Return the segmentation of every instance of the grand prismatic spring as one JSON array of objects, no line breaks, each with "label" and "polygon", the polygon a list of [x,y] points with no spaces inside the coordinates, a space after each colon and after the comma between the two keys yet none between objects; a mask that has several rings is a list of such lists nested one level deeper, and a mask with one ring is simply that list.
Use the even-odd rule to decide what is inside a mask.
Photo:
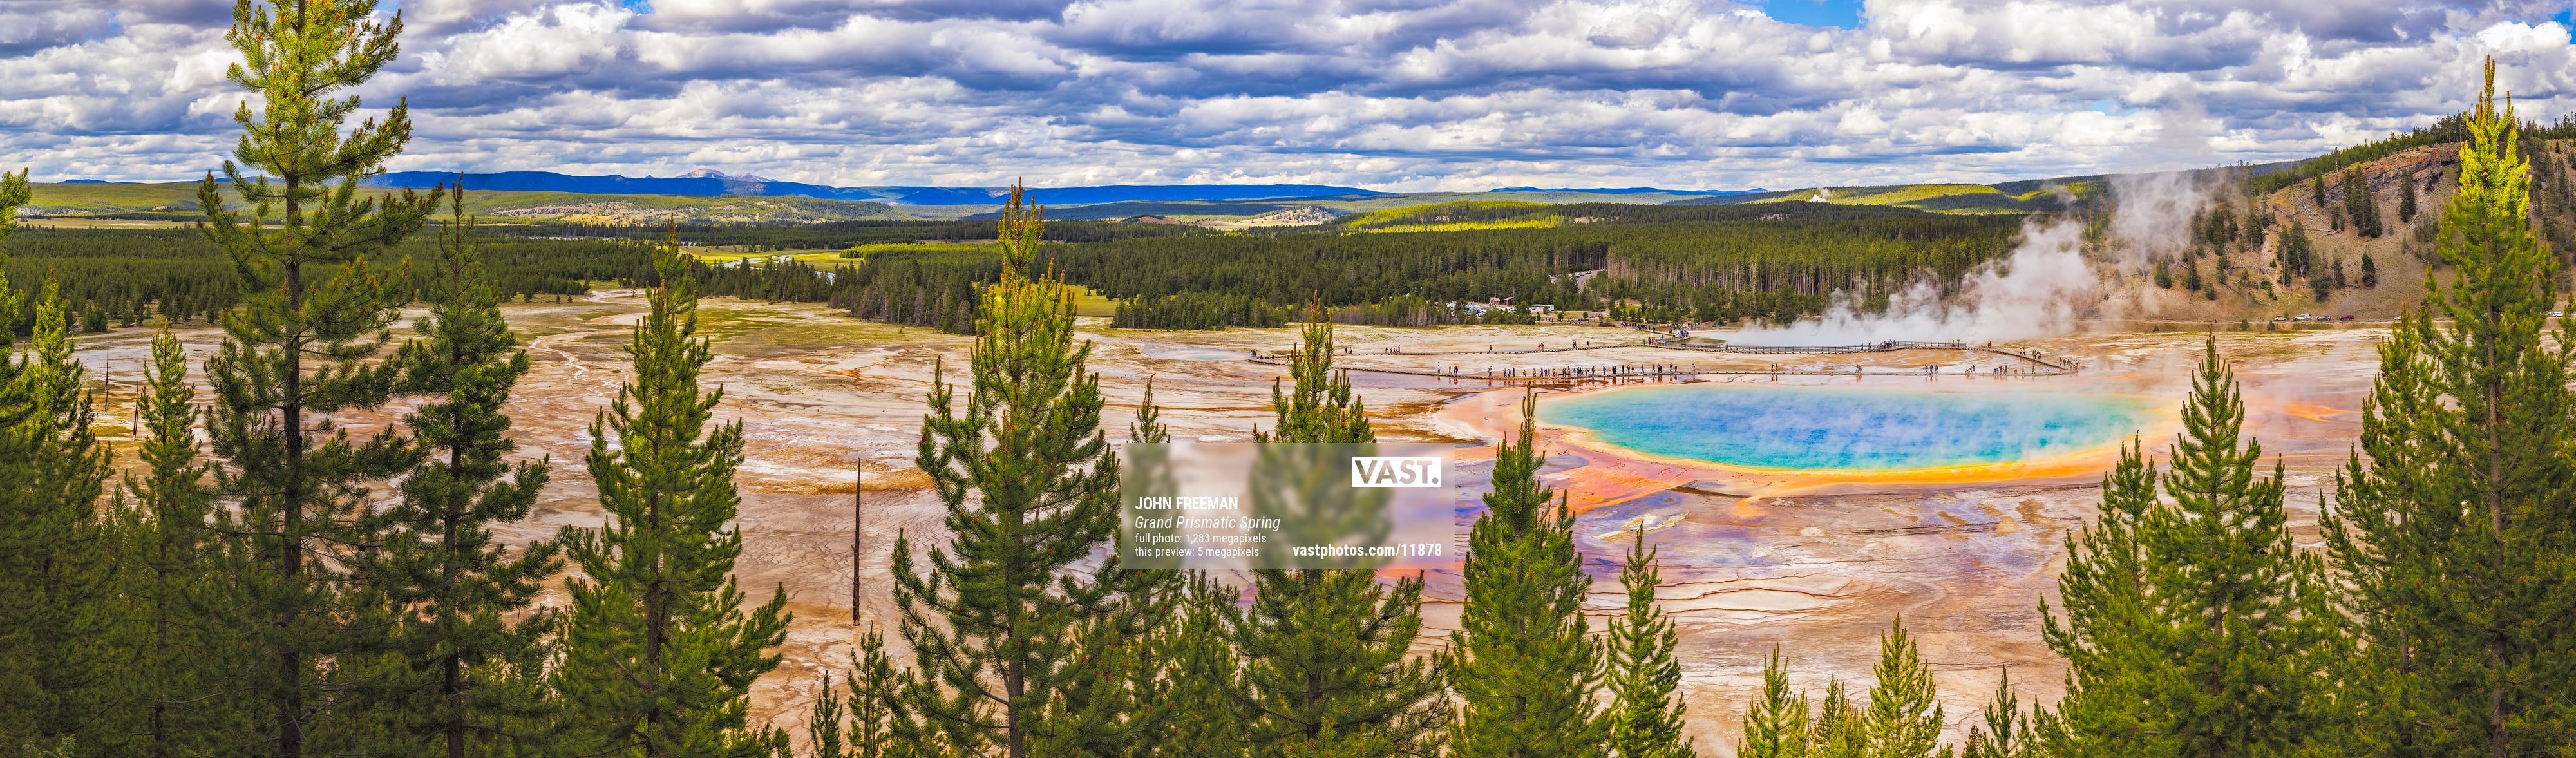
[{"label": "grand prismatic spring", "polygon": [[1989,392],[1877,387],[1799,387],[1775,385],[1698,383],[1648,386],[1572,396],[1545,404],[1539,416],[1544,423],[1583,428],[1601,442],[1659,457],[1689,459],[1752,469],[1876,472],[2013,464],[2100,449],[2137,430],[2155,403],[2146,396],[2044,391]]}]

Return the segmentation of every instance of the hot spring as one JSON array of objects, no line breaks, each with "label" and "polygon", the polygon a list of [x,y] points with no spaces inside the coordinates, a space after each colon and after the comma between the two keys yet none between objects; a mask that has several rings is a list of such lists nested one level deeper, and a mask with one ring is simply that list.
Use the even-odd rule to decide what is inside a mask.
[{"label": "hot spring", "polygon": [[2005,391],[1942,391],[1918,389],[1693,383],[1639,387],[1553,399],[1540,405],[1541,422],[1587,429],[1595,440],[1652,455],[1758,469],[1880,472],[2023,463],[2106,448],[2150,423],[2155,405],[2145,397],[2012,387]]}]

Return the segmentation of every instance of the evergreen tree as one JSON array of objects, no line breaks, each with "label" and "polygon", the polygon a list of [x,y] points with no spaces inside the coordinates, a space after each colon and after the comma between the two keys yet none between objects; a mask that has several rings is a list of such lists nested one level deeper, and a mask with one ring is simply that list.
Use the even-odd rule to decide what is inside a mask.
[{"label": "evergreen tree", "polygon": [[[1132,720],[1158,732],[1134,754],[1186,758],[1239,758],[1249,751],[1245,726],[1247,712],[1237,694],[1241,691],[1241,664],[1227,636],[1235,620],[1238,591],[1199,572],[1173,577],[1169,611],[1177,621],[1160,625],[1140,643],[1158,654],[1157,669],[1147,671],[1155,681],[1137,686],[1140,714]],[[1135,422],[1130,427],[1130,442],[1161,444],[1171,440],[1153,399],[1153,381],[1149,377]],[[1132,447],[1126,468],[1151,487],[1171,487],[1167,457],[1137,455]]]},{"label": "evergreen tree", "polygon": [[105,526],[97,510],[109,471],[108,453],[88,430],[92,407],[83,365],[76,359],[59,287],[49,282],[38,302],[30,345],[23,356],[2,357],[11,383],[0,395],[14,406],[10,426],[0,429],[0,649],[11,651],[0,660],[0,736],[13,744],[74,739],[94,747],[111,744],[97,735],[101,708],[113,698],[114,670],[123,659],[109,644],[125,621]]},{"label": "evergreen tree", "polygon": [[2212,334],[2182,413],[2184,428],[2173,449],[2162,485],[2172,504],[2151,509],[2137,536],[2148,567],[2158,647],[2176,682],[2159,688],[2150,699],[2166,711],[2163,734],[2182,756],[2246,756],[2282,754],[2316,727],[2309,719],[2323,698],[2322,661],[2313,655],[2325,641],[2323,593],[2314,559],[2298,555],[2287,530],[2279,462],[2271,477],[2255,477],[2260,442],[2240,439],[2245,410],[2230,367],[2219,358]]},{"label": "evergreen tree", "polygon": [[2312,201],[2319,210],[2324,210],[2328,207],[2325,179],[2322,173],[2312,179]]},{"label": "evergreen tree", "polygon": [[540,539],[512,553],[498,543],[492,527],[524,520],[549,476],[545,462],[508,463],[510,418],[501,412],[518,380],[530,368],[526,352],[502,319],[497,296],[471,240],[475,224],[463,213],[463,191],[451,193],[451,218],[441,231],[427,315],[415,323],[423,338],[405,344],[396,360],[404,372],[401,391],[431,396],[405,419],[429,459],[401,483],[402,501],[379,516],[389,528],[371,565],[373,583],[394,622],[392,653],[396,658],[373,687],[404,718],[394,725],[400,746],[431,745],[448,758],[463,758],[473,740],[532,736],[546,698],[539,673],[545,652],[542,639],[556,620],[550,612],[529,610],[543,582],[562,568],[558,544]]},{"label": "evergreen tree", "polygon": [[1780,649],[1776,646],[1766,658],[1763,672],[1764,686],[1748,708],[1742,723],[1743,743],[1737,751],[1738,758],[1805,758],[1808,753],[1809,727],[1809,707],[1804,697],[1792,697],[1788,683],[1788,676]]},{"label": "evergreen tree", "polygon": [[2058,582],[2064,615],[2053,613],[2045,600],[2040,607],[2044,641],[2069,663],[2066,694],[2058,705],[2057,730],[2042,729],[2043,737],[2061,746],[2053,752],[2064,758],[2103,758],[2170,755],[2172,748],[2161,714],[2149,708],[2149,699],[2168,666],[2158,639],[2148,575],[2149,563],[2139,534],[2157,502],[2155,470],[2143,458],[2142,446],[2134,440],[2123,446],[2117,463],[2104,481],[2099,520],[2069,540],[2069,557]]},{"label": "evergreen tree", "polygon": [[2448,286],[2433,287],[2422,311],[2406,315],[2381,349],[2381,374],[2364,409],[2361,443],[2340,477],[2336,507],[2324,522],[2328,547],[2345,588],[2344,611],[2361,643],[2343,679],[2354,686],[2356,752],[2393,755],[2534,755],[2565,751],[2576,720],[2576,601],[2576,506],[2576,470],[2571,470],[2569,369],[2576,337],[2565,329],[2545,339],[2541,331],[2556,300],[2555,260],[2531,232],[2527,167],[2511,109],[2495,106],[2491,60],[2484,90],[2466,121],[2472,140],[2460,153],[2459,188],[2444,209],[2438,253],[2458,274]]},{"label": "evergreen tree", "polygon": [[2364,253],[2361,257],[2359,266],[2361,285],[2366,288],[2375,288],[2378,282],[2378,274],[2374,259],[2368,253]]},{"label": "evergreen tree", "polygon": [[411,193],[361,198],[357,186],[403,148],[410,134],[407,104],[399,102],[383,117],[343,130],[360,100],[344,93],[365,83],[395,58],[402,17],[376,23],[374,0],[309,0],[261,5],[239,0],[227,40],[245,59],[229,68],[227,77],[263,102],[256,114],[246,101],[233,116],[245,133],[223,170],[228,185],[208,174],[197,189],[208,236],[233,257],[243,305],[223,318],[226,342],[205,368],[217,402],[207,424],[216,457],[215,490],[224,498],[214,531],[224,542],[233,603],[250,615],[236,628],[246,641],[266,650],[267,662],[248,671],[240,689],[264,702],[270,730],[253,749],[291,758],[307,752],[309,732],[339,703],[346,688],[325,660],[368,652],[346,596],[349,564],[359,546],[374,544],[363,523],[366,486],[408,469],[417,456],[398,434],[358,441],[333,425],[330,413],[372,408],[385,400],[396,372],[370,360],[390,338],[386,331],[404,294],[370,258],[419,229],[438,198]]},{"label": "evergreen tree", "polygon": [[1085,710],[1061,699],[1099,694],[1080,690],[1120,676],[1120,652],[1100,647],[1147,631],[1160,572],[1123,572],[1113,552],[1086,581],[1069,569],[1103,551],[1116,526],[1119,467],[1099,429],[1102,401],[1097,376],[1084,369],[1091,348],[1073,341],[1074,298],[1060,280],[1032,278],[1044,221],[1014,190],[1000,225],[1004,266],[1000,281],[986,287],[977,305],[970,392],[961,415],[944,378],[933,385],[916,460],[946,508],[945,527],[955,536],[947,549],[931,548],[927,573],[917,573],[909,535],[899,537],[892,555],[902,634],[915,652],[918,677],[907,704],[929,722],[951,753],[1028,756],[1035,738],[1075,739],[1080,730],[1048,730],[1049,708]]},{"label": "evergreen tree", "polygon": [[2401,223],[2411,223],[2418,212],[2418,199],[2412,176],[2402,176],[2400,182],[2401,191],[2398,212]]},{"label": "evergreen tree", "polygon": [[2184,425],[2162,483],[2172,505],[2157,504],[2155,474],[2133,447],[2124,447],[2119,464],[2106,480],[2101,520],[2074,541],[2060,585],[2066,617],[2048,616],[2043,636],[2070,661],[2069,692],[2059,709],[2065,734],[2048,736],[2067,755],[2151,755],[2230,756],[2285,754],[2313,731],[2324,700],[2319,649],[2329,642],[2319,565],[2298,555],[2286,531],[2279,471],[2267,479],[2254,476],[2260,444],[2239,442],[2244,413],[2231,370],[2218,358],[2213,335],[2183,411]]},{"label": "evergreen tree", "polygon": [[134,607],[126,632],[137,674],[128,678],[133,688],[126,700],[141,712],[131,715],[142,744],[134,751],[157,758],[208,753],[213,745],[239,741],[239,703],[223,696],[228,668],[246,652],[223,634],[225,622],[214,562],[207,561],[209,501],[195,433],[194,388],[187,383],[187,357],[175,336],[166,328],[154,339],[145,390],[138,395],[139,454],[146,470],[126,476],[121,487],[119,525],[131,567],[125,594]]},{"label": "evergreen tree", "polygon": [[[1372,570],[1263,570],[1254,571],[1254,603],[1230,624],[1243,665],[1241,699],[1249,713],[1248,742],[1261,755],[1420,756],[1437,755],[1449,713],[1441,687],[1443,673],[1429,661],[1411,658],[1408,651],[1419,633],[1422,580],[1417,577],[1382,586]],[[1311,305],[1301,344],[1291,359],[1292,390],[1274,389],[1275,430],[1255,433],[1257,441],[1289,443],[1354,443],[1375,441],[1364,412],[1346,377],[1333,375],[1331,327]]]},{"label": "evergreen tree", "polygon": [[844,740],[844,702],[833,691],[830,678],[827,674],[820,678],[819,689],[807,722],[808,741],[811,758],[845,758],[849,755]]},{"label": "evergreen tree", "polygon": [[[1183,703],[1174,696],[1183,686],[1179,679],[1195,672],[1183,669],[1180,655],[1199,645],[1222,645],[1222,637],[1184,641],[1174,639],[1175,621],[1189,602],[1182,571],[1155,569],[1121,571],[1119,589],[1125,600],[1114,612],[1097,614],[1081,623],[1071,657],[1078,662],[1061,693],[1049,701],[1029,741],[1031,754],[1075,758],[1132,758],[1190,751],[1226,744],[1221,737],[1217,742],[1184,747],[1170,742],[1174,723],[1195,712],[1203,715],[1210,703]],[[1160,422],[1150,377],[1129,430],[1129,442],[1168,442],[1170,435]],[[1169,481],[1167,458],[1159,456],[1140,457],[1133,466],[1146,482]],[[1218,708],[1231,704],[1227,690],[1203,686]]]},{"label": "evergreen tree", "polygon": [[2017,694],[2012,690],[2008,669],[2000,677],[1996,695],[1984,709],[1982,725],[1972,725],[1966,742],[1960,753],[1961,758],[2022,758],[2036,753],[2030,722],[2025,720],[2019,709]]},{"label": "evergreen tree", "polygon": [[[1610,752],[1625,758],[1684,758],[1693,755],[1692,742],[1680,733],[1686,708],[1677,695],[1681,669],[1675,655],[1678,642],[1677,628],[1655,603],[1655,591],[1661,582],[1656,560],[1659,550],[1645,550],[1642,529],[1632,534],[1632,546],[1619,576],[1626,596],[1625,615],[1610,622],[1605,642],[1606,688],[1612,697],[1606,714]],[[1798,718],[1803,723],[1804,705]]]},{"label": "evergreen tree", "polygon": [[1920,660],[1919,652],[1899,619],[1892,622],[1890,633],[1881,637],[1881,658],[1873,670],[1876,680],[1871,689],[1866,710],[1859,714],[1868,734],[1868,758],[1929,758],[1936,748],[1943,721],[1929,667]]},{"label": "evergreen tree", "polygon": [[1597,755],[1608,723],[1597,716],[1593,698],[1600,674],[1600,660],[1580,610],[1590,580],[1572,543],[1573,514],[1556,492],[1538,481],[1544,457],[1535,450],[1536,396],[1525,392],[1517,446],[1507,440],[1498,448],[1484,514],[1472,525],[1462,574],[1465,593],[1460,625],[1449,646],[1448,675],[1461,706],[1450,737],[1452,749],[1462,754],[1523,757]]},{"label": "evergreen tree", "polygon": [[634,328],[629,347],[634,369],[613,403],[594,420],[586,465],[609,521],[597,529],[565,527],[559,539],[583,575],[566,583],[573,605],[552,681],[564,701],[555,746],[570,754],[674,758],[765,756],[784,747],[785,733],[747,726],[748,689],[756,678],[776,667],[780,657],[766,652],[784,641],[788,621],[783,588],[747,615],[732,570],[742,547],[734,473],[743,456],[740,422],[706,428],[723,392],[700,390],[699,373],[712,354],[710,339],[697,336],[697,298],[675,242],[662,249],[655,262],[662,282],[647,293],[650,310]]},{"label": "evergreen tree", "polygon": [[2294,220],[2290,228],[2280,237],[2278,261],[2283,270],[2281,283],[2286,286],[2292,283],[2292,277],[2308,277],[2311,273],[2314,262],[2313,246],[2302,220]]},{"label": "evergreen tree", "polygon": [[851,654],[851,671],[845,678],[849,693],[849,719],[845,738],[849,748],[847,758],[907,758],[918,755],[929,755],[928,732],[905,704],[905,693],[912,685],[911,675],[893,665],[883,648],[883,634],[872,629],[862,637],[857,650]]},{"label": "evergreen tree", "polygon": [[2350,218],[2357,235],[2367,238],[2379,237],[2383,230],[2375,197],[2370,190],[2368,177],[2358,169],[2347,173],[2342,182],[2346,213]]},{"label": "evergreen tree", "polygon": [[883,634],[871,628],[850,655],[851,669],[842,677],[848,691],[846,700],[834,695],[828,674],[824,677],[807,725],[811,758],[901,758],[925,754],[927,733],[904,705],[904,693],[910,679],[907,673],[895,667],[883,650]]},{"label": "evergreen tree", "polygon": [[1230,630],[1240,623],[1236,616],[1237,591],[1204,575],[1189,576],[1182,592],[1179,622],[1161,629],[1158,644],[1166,653],[1169,687],[1164,694],[1170,714],[1163,719],[1164,736],[1154,754],[1176,758],[1242,758],[1250,749],[1246,724],[1250,713],[1240,695],[1244,688],[1242,663],[1229,639]]},{"label": "evergreen tree", "polygon": [[1809,737],[1809,755],[1819,758],[1870,758],[1871,736],[1865,713],[1855,708],[1844,685],[1838,679],[1830,681]]}]

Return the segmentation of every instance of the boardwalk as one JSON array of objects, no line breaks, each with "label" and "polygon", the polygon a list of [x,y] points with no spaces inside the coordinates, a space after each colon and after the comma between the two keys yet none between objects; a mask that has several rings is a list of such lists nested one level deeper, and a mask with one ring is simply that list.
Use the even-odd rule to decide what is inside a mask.
[{"label": "boardwalk", "polygon": [[[1913,350],[1928,350],[1984,353],[2014,358],[2030,365],[2019,369],[1959,370],[1944,372],[1928,366],[1923,370],[1812,368],[1716,368],[1676,364],[1485,369],[1473,371],[1457,368],[1446,370],[1336,366],[1342,370],[1527,385],[1680,378],[1723,375],[1786,376],[1886,376],[1909,377],[1948,376],[2031,377],[2070,374],[2079,368],[2072,363],[2022,351],[1960,342],[1887,341],[1847,346],[1772,346],[1723,344],[1687,344],[1670,337],[1618,343],[1573,342],[1563,347],[1499,348],[1477,351],[1389,351],[1365,353],[1346,350],[1344,356],[1393,356],[1416,357],[1472,355],[1497,356],[1639,348],[1695,353],[1807,355],[1878,353]],[[1255,353],[1250,361],[1264,365],[1287,366],[1286,351],[1268,354]]]}]

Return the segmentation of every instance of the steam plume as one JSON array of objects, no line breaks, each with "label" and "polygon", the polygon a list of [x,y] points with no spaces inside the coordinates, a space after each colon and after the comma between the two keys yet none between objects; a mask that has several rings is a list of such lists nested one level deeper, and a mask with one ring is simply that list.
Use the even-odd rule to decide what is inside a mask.
[{"label": "steam plume", "polygon": [[1891,296],[1887,309],[1878,313],[1863,312],[1853,294],[1837,291],[1832,306],[1820,317],[1784,326],[1747,328],[1736,339],[1742,343],[1773,345],[1845,345],[1887,340],[1976,342],[2025,340],[2072,333],[2104,297],[2101,281],[2082,252],[2083,232],[2079,223],[2063,221],[2025,226],[2022,243],[2006,258],[1986,262],[1963,276],[1956,294],[1945,300],[1933,282],[1919,280]]}]

